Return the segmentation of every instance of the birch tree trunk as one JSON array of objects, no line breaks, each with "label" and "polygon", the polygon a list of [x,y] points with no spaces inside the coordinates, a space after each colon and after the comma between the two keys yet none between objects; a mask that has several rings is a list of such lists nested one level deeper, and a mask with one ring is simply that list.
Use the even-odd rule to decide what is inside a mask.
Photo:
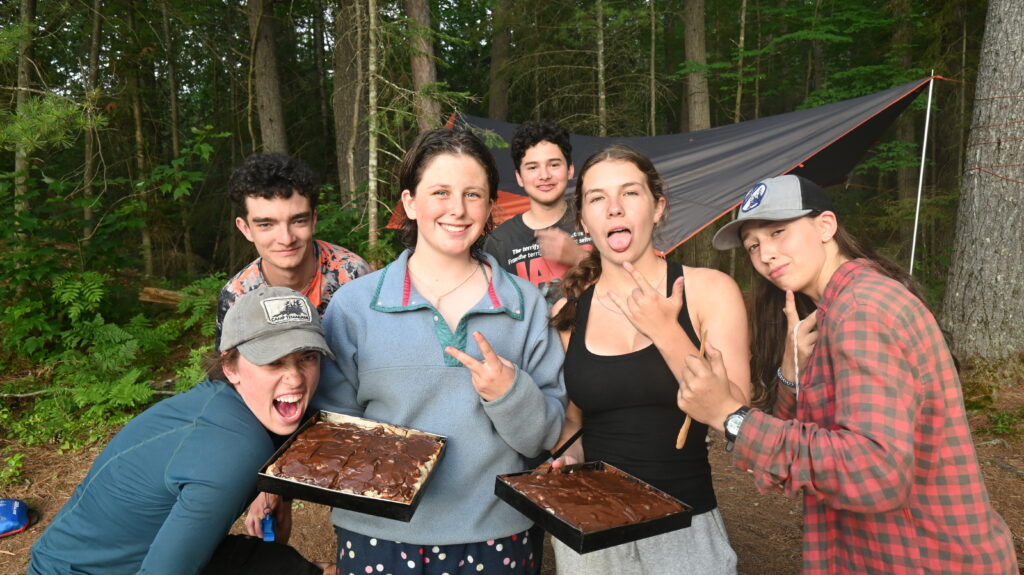
[{"label": "birch tree trunk", "polygon": [[951,333],[955,351],[963,357],[976,356],[987,359],[1000,359],[1024,349],[1024,253],[1021,247],[1024,231],[1024,125],[1020,121],[1024,116],[1024,49],[1024,4],[1018,0],[991,0],[988,8],[977,82],[973,117],[968,144],[949,281],[945,297],[944,320]]},{"label": "birch tree trunk", "polygon": [[[324,48],[325,43],[324,9],[322,0],[315,0],[314,5],[313,23],[314,33],[314,58],[317,75],[316,84],[317,88],[320,131],[324,139],[329,138],[330,131],[328,106],[329,102],[326,84],[326,57]],[[330,164],[330,148],[323,145],[322,152],[325,167]]]},{"label": "birch tree trunk", "polygon": [[[288,148],[275,49],[275,20],[273,16],[273,0],[248,0],[248,12],[251,48],[251,72],[250,81],[255,84],[256,105],[258,112],[262,149],[266,152],[287,152]],[[254,142],[254,149],[260,148]]]},{"label": "birch tree trunk", "polygon": [[440,123],[440,106],[428,93],[430,86],[437,83],[437,76],[432,41],[432,32],[428,0],[406,0],[405,4],[407,15],[415,28],[410,31],[409,38],[411,45],[411,65],[418,128],[423,131],[438,127]]},{"label": "birch tree trunk", "polygon": [[368,235],[368,242],[370,247],[375,247],[378,239],[377,205],[378,201],[378,180],[377,176],[378,162],[377,154],[378,140],[378,130],[377,73],[378,61],[376,19],[377,21],[377,5],[376,0],[368,0],[368,118],[369,122],[368,147],[368,183],[367,204],[369,228]]}]

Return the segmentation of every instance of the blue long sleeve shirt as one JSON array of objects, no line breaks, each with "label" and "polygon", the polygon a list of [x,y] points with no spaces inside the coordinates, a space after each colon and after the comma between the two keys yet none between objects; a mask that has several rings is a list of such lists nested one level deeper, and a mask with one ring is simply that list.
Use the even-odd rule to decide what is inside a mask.
[{"label": "blue long sleeve shirt", "polygon": [[[495,475],[524,470],[526,459],[552,447],[559,437],[565,413],[566,397],[562,374],[564,354],[558,335],[548,324],[548,308],[540,292],[531,284],[502,270],[492,256],[485,256],[493,275],[487,294],[462,317],[453,332],[445,320],[412,285],[407,272],[408,250],[386,268],[343,285],[329,304],[324,322],[327,340],[337,359],[323,361],[320,385],[312,403],[313,407],[415,428],[449,437],[444,458],[428,484],[413,519],[407,523],[340,509],[332,511],[334,524],[371,537],[417,544],[452,544],[473,542],[508,536],[529,528],[532,522],[494,495]],[[449,344],[479,359],[483,356],[471,335],[474,330],[483,334],[497,354],[517,366],[514,384],[504,395],[488,403],[476,393],[469,370],[443,351]]]},{"label": "blue long sleeve shirt", "polygon": [[254,495],[257,470],[273,453],[274,441],[233,388],[221,381],[205,381],[186,393],[163,400],[133,419],[115,436],[96,460],[85,478],[33,547],[28,575],[105,574],[191,574],[201,571],[228,530]]}]

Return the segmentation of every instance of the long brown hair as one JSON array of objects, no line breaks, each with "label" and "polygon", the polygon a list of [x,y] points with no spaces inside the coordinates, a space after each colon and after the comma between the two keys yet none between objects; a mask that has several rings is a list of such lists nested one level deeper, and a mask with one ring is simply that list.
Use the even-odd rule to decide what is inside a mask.
[{"label": "long brown hair", "polygon": [[[576,189],[573,199],[577,229],[581,229],[582,201],[586,187],[585,180],[587,174],[592,167],[604,161],[622,161],[631,163],[639,169],[645,176],[647,186],[652,193],[655,203],[664,196],[664,182],[649,158],[632,148],[622,144],[612,144],[593,154],[584,162],[578,173]],[[570,330],[575,326],[578,299],[587,289],[597,282],[601,275],[601,255],[595,247],[586,258],[566,273],[560,284],[567,300],[560,311],[550,320],[550,324],[560,331]],[[667,204],[662,213],[662,221],[667,216]]]},{"label": "long brown hair", "polygon": [[[752,322],[751,335],[752,356],[751,363],[751,380],[753,391],[752,404],[769,410],[774,404],[777,396],[776,373],[784,355],[788,326],[784,312],[785,292],[755,272],[752,294],[751,315]],[[837,244],[840,254],[850,259],[865,259],[881,273],[899,282],[926,305],[925,300],[911,276],[895,262],[879,254],[847,231],[837,219],[837,228],[833,237]],[[815,310],[816,306],[809,296],[799,293],[794,293],[799,317],[804,318]],[[815,218],[822,212],[816,211],[802,217]]]}]

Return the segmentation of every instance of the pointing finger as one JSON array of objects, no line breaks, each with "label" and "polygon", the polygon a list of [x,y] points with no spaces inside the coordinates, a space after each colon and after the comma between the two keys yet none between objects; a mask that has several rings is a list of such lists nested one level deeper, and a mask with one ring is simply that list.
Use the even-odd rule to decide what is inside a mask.
[{"label": "pointing finger", "polygon": [[466,367],[472,371],[474,371],[480,366],[481,362],[477,360],[468,354],[452,346],[447,346],[444,351],[452,356]]}]

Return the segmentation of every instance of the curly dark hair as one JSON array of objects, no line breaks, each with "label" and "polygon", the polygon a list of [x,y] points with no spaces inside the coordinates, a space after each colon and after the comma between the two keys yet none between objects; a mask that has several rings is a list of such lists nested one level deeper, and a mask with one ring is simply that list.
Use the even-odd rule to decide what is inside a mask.
[{"label": "curly dark hair", "polygon": [[280,198],[288,199],[294,191],[309,199],[311,210],[316,211],[320,188],[320,177],[300,160],[283,153],[268,153],[266,154],[253,154],[247,157],[243,164],[232,173],[229,183],[229,196],[239,217],[246,218],[248,214],[245,198],[250,197],[269,199]]},{"label": "curly dark hair", "polygon": [[[399,171],[400,190],[409,190],[414,197],[424,171],[435,157],[446,154],[458,156],[463,155],[470,157],[477,161],[484,170],[487,178],[488,196],[493,205],[498,199],[499,173],[494,159],[488,147],[472,132],[460,129],[439,128],[422,132],[409,148],[403,158]],[[408,248],[414,250],[417,242],[418,228],[416,221],[406,217],[401,225],[400,234],[403,244]],[[481,250],[486,236],[494,227],[493,216],[489,216],[482,235],[472,246],[473,253]]]},{"label": "curly dark hair", "polygon": [[538,121],[529,121],[520,125],[513,134],[511,142],[511,152],[515,168],[518,173],[524,154],[531,148],[542,142],[546,141],[557,145],[560,149],[567,163],[572,165],[572,148],[569,131],[553,121],[545,119]]}]

